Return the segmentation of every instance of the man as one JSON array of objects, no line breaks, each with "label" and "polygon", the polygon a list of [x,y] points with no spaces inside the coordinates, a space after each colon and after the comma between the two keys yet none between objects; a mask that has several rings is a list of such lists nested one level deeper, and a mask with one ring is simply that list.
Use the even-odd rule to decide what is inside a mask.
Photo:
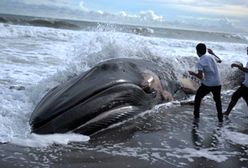
[{"label": "man", "polygon": [[197,64],[196,63],[198,71],[197,73],[190,71],[189,70],[189,74],[195,76],[201,80],[201,85],[197,91],[196,94],[194,102],[194,117],[195,119],[199,119],[200,115],[200,106],[202,98],[204,98],[207,94],[211,92],[213,96],[216,106],[217,111],[217,115],[219,122],[223,122],[223,118],[221,100],[221,83],[220,76],[216,61],[221,62],[220,58],[215,55],[211,49],[208,49],[208,51],[211,55],[206,54],[207,49],[205,44],[201,43],[199,43],[196,47],[197,54],[200,58]]},{"label": "man", "polygon": [[[225,113],[224,114],[227,118],[233,108],[236,104],[238,100],[242,97],[245,101],[248,106],[248,63],[247,61],[246,67],[242,67],[244,66],[241,64],[234,64],[236,63],[231,64],[231,68],[236,67],[242,71],[245,72],[245,79],[243,83],[241,85],[233,94],[231,100],[231,102],[230,102],[228,107]],[[248,46],[247,48],[247,56],[248,54]]]}]

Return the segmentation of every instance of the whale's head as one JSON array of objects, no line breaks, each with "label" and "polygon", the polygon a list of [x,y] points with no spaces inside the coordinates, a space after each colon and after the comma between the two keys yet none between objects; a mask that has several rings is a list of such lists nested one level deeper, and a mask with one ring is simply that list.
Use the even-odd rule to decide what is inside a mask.
[{"label": "whale's head", "polygon": [[59,133],[64,133],[70,131],[90,135],[113,124],[131,117],[151,108],[162,101],[161,96],[161,88],[157,87],[156,81],[159,80],[156,74],[141,68],[131,61],[115,60],[108,60],[97,65],[88,71],[54,88],[47,93],[36,107],[33,112],[30,119],[30,124],[33,132],[40,134]]}]

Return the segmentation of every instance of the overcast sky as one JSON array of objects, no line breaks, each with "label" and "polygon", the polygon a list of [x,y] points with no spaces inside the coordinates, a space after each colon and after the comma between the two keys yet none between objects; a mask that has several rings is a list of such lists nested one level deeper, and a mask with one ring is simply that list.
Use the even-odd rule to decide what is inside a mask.
[{"label": "overcast sky", "polygon": [[45,14],[47,9],[54,9],[61,10],[67,9],[73,11],[92,12],[96,12],[99,14],[109,13],[108,14],[128,16],[139,16],[145,13],[155,20],[163,21],[173,23],[177,23],[183,25],[190,25],[195,26],[200,25],[204,27],[204,23],[207,28],[214,27],[222,27],[226,29],[230,28],[231,29],[246,30],[248,26],[248,0],[207,0],[206,2],[198,0],[126,0],[122,1],[118,0],[0,0],[0,12],[7,13],[20,13],[25,14],[26,11],[30,15],[39,13],[40,15]]}]

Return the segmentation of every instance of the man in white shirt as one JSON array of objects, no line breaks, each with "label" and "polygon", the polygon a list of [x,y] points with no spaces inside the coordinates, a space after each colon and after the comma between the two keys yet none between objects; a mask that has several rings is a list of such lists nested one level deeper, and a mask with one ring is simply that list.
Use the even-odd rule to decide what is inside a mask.
[{"label": "man in white shirt", "polygon": [[[245,79],[243,83],[241,85],[233,94],[231,100],[231,102],[230,102],[228,107],[225,113],[224,114],[227,118],[233,108],[236,104],[238,100],[242,97],[245,101],[248,107],[248,61],[246,64],[246,67],[243,67],[243,65],[235,64],[236,63],[231,64],[231,68],[236,67],[242,71],[245,72]],[[248,46],[247,48],[247,56],[248,54]]]},{"label": "man in white shirt", "polygon": [[217,115],[219,122],[223,122],[223,118],[221,100],[221,83],[220,76],[216,61],[221,62],[221,60],[215,55],[211,49],[208,49],[208,52],[212,55],[206,54],[207,50],[206,45],[202,43],[199,43],[196,47],[197,54],[200,58],[197,64],[198,73],[197,71],[197,73],[190,71],[189,70],[189,74],[195,76],[200,79],[201,79],[201,85],[197,91],[194,102],[194,117],[195,119],[199,119],[200,115],[200,107],[201,101],[205,96],[211,92],[213,96],[216,106],[217,111]]}]

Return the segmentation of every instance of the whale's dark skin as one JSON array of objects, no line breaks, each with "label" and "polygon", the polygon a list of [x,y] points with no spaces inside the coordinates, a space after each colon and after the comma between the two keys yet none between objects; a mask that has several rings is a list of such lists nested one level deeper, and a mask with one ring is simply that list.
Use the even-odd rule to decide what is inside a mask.
[{"label": "whale's dark skin", "polygon": [[[80,133],[86,135],[91,135],[102,129],[131,117],[141,112],[152,108],[153,106],[162,102],[167,98],[168,94],[164,94],[163,89],[170,90],[167,88],[162,88],[159,80],[155,73],[151,68],[157,66],[148,61],[132,59],[113,59],[100,63],[91,69],[54,88],[47,93],[36,107],[31,115],[30,122],[32,132],[39,134],[61,133],[72,132]],[[151,79],[156,80],[156,82],[151,82]]]}]

